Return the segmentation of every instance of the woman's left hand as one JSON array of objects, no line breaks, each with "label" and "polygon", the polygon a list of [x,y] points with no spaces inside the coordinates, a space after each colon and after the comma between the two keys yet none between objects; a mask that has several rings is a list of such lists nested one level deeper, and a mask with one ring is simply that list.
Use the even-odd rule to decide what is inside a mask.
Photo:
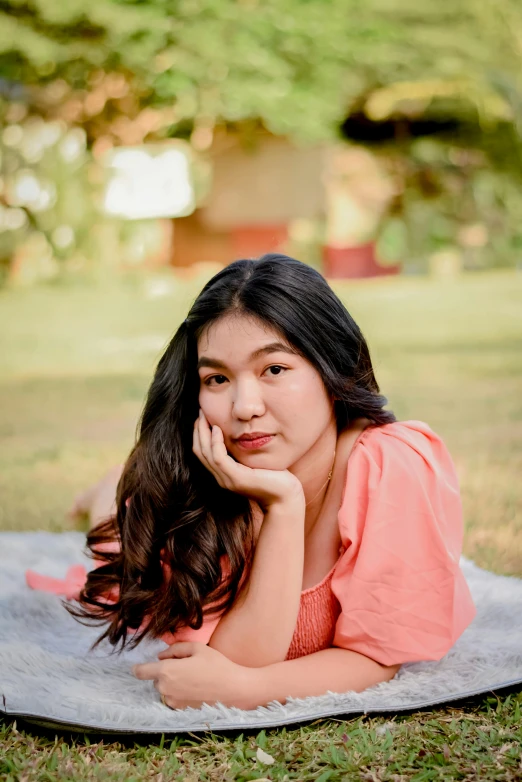
[{"label": "woman's left hand", "polygon": [[144,663],[133,666],[132,671],[138,679],[153,680],[154,686],[164,698],[167,705],[173,709],[182,709],[187,707],[198,708],[204,703],[211,705],[220,702],[226,706],[234,706],[247,709],[253,707],[244,704],[248,694],[248,679],[252,673],[252,669],[236,664],[215,649],[199,642],[176,642],[158,654],[159,662]]}]

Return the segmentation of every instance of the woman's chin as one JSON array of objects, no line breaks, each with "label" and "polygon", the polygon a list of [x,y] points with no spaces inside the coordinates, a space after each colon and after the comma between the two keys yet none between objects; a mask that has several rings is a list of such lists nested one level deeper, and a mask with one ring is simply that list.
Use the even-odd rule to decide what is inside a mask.
[{"label": "woman's chin", "polygon": [[242,452],[241,454],[235,454],[234,457],[236,461],[247,466],[251,467],[251,468],[260,466],[266,467],[269,460],[267,460],[266,455],[257,453],[258,454],[250,454]]},{"label": "woman's chin", "polygon": [[249,450],[234,444],[229,448],[227,448],[229,454],[237,462],[251,468],[269,469],[277,471],[288,469],[288,455],[286,458],[282,453],[276,454],[267,448],[254,449]]},{"label": "woman's chin", "polygon": [[252,469],[267,469],[279,471],[287,469],[286,463],[281,462],[281,463],[269,454],[258,453],[254,454],[246,454],[242,453],[241,455],[234,455],[236,461]]}]

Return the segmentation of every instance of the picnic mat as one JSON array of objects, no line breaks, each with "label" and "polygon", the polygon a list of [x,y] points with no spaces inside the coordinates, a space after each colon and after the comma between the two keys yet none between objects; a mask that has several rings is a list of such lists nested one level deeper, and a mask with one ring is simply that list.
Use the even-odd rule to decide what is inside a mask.
[{"label": "picnic mat", "polygon": [[358,693],[350,692],[288,699],[284,705],[276,701],[249,711],[220,705],[172,710],[163,705],[151,681],[139,681],[132,675],[131,666],[137,662],[152,661],[165,645],[162,641],[142,643],[134,650],[112,655],[109,643],[89,653],[89,647],[102,630],[81,625],[63,608],[60,597],[28,588],[24,573],[29,568],[46,575],[63,578],[69,565],[83,563],[89,570],[93,565],[83,552],[85,536],[82,532],[52,533],[45,532],[0,533],[0,711],[41,724],[77,730],[125,733],[173,733],[281,726],[331,716],[402,711],[440,704],[522,683],[522,579],[498,575],[480,568],[463,556],[460,562],[477,607],[477,617],[442,660],[404,664],[394,679]]}]

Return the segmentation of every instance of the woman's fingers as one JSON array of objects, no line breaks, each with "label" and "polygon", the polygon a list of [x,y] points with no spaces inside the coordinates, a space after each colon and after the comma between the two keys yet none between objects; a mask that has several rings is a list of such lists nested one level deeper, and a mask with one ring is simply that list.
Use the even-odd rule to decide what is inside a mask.
[{"label": "woman's fingers", "polygon": [[[223,467],[223,461],[229,458],[223,440],[221,430],[215,426],[211,428],[202,412],[198,420],[198,430],[199,440],[202,452],[208,464],[215,470]],[[218,429],[221,434],[221,439],[219,439]]]},{"label": "woman's fingers", "polygon": [[199,422],[197,419],[194,426],[193,441],[193,450],[196,455],[204,466],[209,470],[216,479],[220,485],[223,485],[222,479],[215,467],[212,461],[207,458],[205,450],[202,445],[202,435],[199,428]]},{"label": "woman's fingers", "polygon": [[215,426],[211,429],[203,413],[201,411],[199,416],[195,423],[194,432],[194,450],[202,462],[212,473],[220,485],[226,487],[230,482],[232,477],[229,470],[236,467],[236,463],[229,455],[226,448],[222,431],[219,427]]},{"label": "woman's fingers", "polygon": [[206,461],[210,464],[212,460],[211,434],[209,425],[201,410],[198,419],[197,426],[201,449]]},{"label": "woman's fingers", "polygon": [[216,465],[220,467],[225,466],[228,460],[232,461],[227,451],[222,431],[220,427],[214,426],[211,432],[211,443],[212,457]]},{"label": "woman's fingers", "polygon": [[193,449],[197,456],[207,469],[210,469],[210,464],[209,464],[204,452],[201,441],[201,436],[199,428],[199,422],[197,419],[194,426],[193,439]]}]

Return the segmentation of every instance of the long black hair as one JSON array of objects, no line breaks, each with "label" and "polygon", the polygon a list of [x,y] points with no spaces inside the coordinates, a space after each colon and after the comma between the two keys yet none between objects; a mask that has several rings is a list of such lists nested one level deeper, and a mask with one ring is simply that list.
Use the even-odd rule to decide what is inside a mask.
[{"label": "long black hair", "polygon": [[[204,331],[225,315],[236,314],[251,316],[277,332],[317,369],[332,400],[339,433],[353,420],[362,416],[378,426],[395,421],[393,413],[383,409],[388,400],[380,394],[365,338],[343,304],[317,270],[286,255],[270,253],[255,260],[236,260],[214,276],[203,288],[158,363],[141,418],[137,440],[127,460],[116,492],[117,513],[88,533],[87,544],[93,557],[105,563],[90,572],[76,607],[66,606],[70,613],[85,623],[109,623],[93,647],[106,637],[111,644],[134,647],[146,636],[156,638],[185,626],[200,629],[204,616],[228,611],[236,599],[242,577],[250,572],[255,548],[250,500],[221,487],[192,451],[193,425],[199,410],[199,376],[197,370],[197,344]],[[100,544],[113,540],[120,542],[120,551],[101,551]],[[230,574],[224,578],[220,562],[223,555],[229,556]],[[167,578],[160,561],[160,551],[171,573]],[[106,602],[109,594],[116,595],[114,602]]]}]

